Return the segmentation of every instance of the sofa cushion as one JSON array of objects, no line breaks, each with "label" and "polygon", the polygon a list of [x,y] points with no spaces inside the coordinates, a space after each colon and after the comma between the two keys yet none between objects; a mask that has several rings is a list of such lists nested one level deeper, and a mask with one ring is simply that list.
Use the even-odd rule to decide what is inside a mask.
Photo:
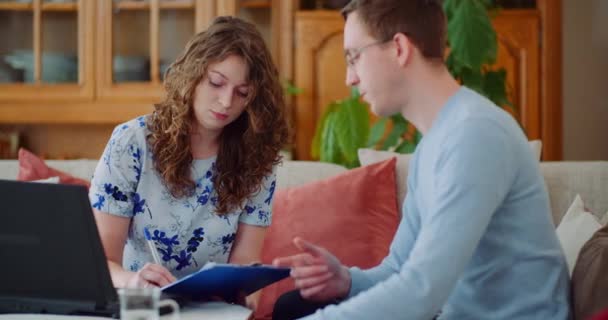
[{"label": "sofa cushion", "polygon": [[557,228],[557,235],[565,254],[570,274],[572,273],[575,264],[580,251],[583,246],[592,236],[595,232],[601,228],[601,225],[595,216],[586,210],[581,198],[578,194]]},{"label": "sofa cushion", "polygon": [[[296,235],[326,248],[337,256],[345,265],[369,268],[378,264],[386,255],[399,221],[399,216],[396,204],[395,175],[395,158],[379,163],[351,170],[330,178],[299,186],[280,190],[276,192],[273,208],[273,222],[267,231],[262,253],[262,263],[271,263],[274,258],[298,253],[291,241]],[[259,318],[270,318],[275,300],[282,294],[294,288],[293,280],[287,279],[265,288],[262,292],[255,315]]]},{"label": "sofa cushion", "polygon": [[344,167],[336,164],[330,163],[307,161],[284,161],[278,166],[277,173],[277,189],[298,186],[311,182],[331,177],[348,170]]},{"label": "sofa cushion", "polygon": [[573,309],[574,319],[587,319],[594,314],[604,309],[608,308],[608,278],[606,274],[608,271],[608,226],[605,226],[594,233],[592,237],[585,243],[580,252],[573,272],[571,281]]},{"label": "sofa cushion", "polygon": [[602,215],[608,211],[608,161],[581,162],[567,161],[565,162],[542,162],[541,169],[549,192],[552,212],[555,225],[559,224],[564,213],[566,212],[575,196],[578,194],[584,199],[585,205],[598,219],[602,219]]},{"label": "sofa cushion", "polygon": [[47,179],[53,177],[59,177],[59,183],[68,184],[84,185],[89,187],[90,183],[84,179],[77,178],[72,175],[50,167],[45,164],[44,160],[32,153],[22,148],[18,152],[19,162],[19,172],[16,180],[25,181],[30,181]]}]

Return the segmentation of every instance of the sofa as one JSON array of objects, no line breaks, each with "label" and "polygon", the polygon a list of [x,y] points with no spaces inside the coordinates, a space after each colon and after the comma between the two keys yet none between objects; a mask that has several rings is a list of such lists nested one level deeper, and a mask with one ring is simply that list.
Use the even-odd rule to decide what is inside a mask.
[{"label": "sofa", "polygon": [[[583,199],[586,207],[601,220],[608,209],[608,161],[582,162],[575,162],[563,161],[561,162],[541,162],[540,167],[545,179],[549,193],[554,222],[557,226],[577,194]],[[321,179],[333,176],[348,170],[340,165],[310,161],[296,161],[290,160],[284,162],[279,168],[277,174],[277,189],[298,186]],[[46,164],[50,167],[66,172],[83,179],[90,179],[96,166],[97,160],[82,159],[80,160],[47,160]],[[0,160],[0,179],[16,179],[19,171],[19,162],[15,160]]]},{"label": "sofa", "polygon": [[[575,198],[578,194],[584,201],[585,207],[597,217],[598,221],[607,217],[608,207],[608,161],[588,162],[543,162],[539,164],[549,192],[552,214],[555,225],[557,226]],[[279,191],[290,188],[306,186],[315,181],[319,181],[325,178],[334,177],[347,172],[349,170],[339,165],[317,162],[288,160],[283,162],[277,173],[277,187]],[[45,161],[48,166],[86,180],[90,179],[95,168],[97,160],[49,160]],[[15,160],[0,160],[0,179],[16,179],[19,172],[19,162]],[[262,314],[255,317],[261,319],[267,319],[271,306],[264,306],[265,310]],[[295,232],[302,231],[296,226]],[[398,167],[404,163],[397,162]],[[404,199],[398,199],[400,203]],[[267,297],[266,300],[273,300]],[[317,239],[307,239],[313,241]]]}]

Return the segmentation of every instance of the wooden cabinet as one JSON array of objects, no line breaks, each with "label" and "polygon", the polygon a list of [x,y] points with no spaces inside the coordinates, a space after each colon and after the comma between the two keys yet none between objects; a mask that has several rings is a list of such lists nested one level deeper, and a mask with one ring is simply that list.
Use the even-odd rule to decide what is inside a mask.
[{"label": "wooden cabinet", "polygon": [[316,11],[301,11],[296,13],[295,20],[295,69],[294,76],[296,86],[302,89],[301,93],[296,96],[293,113],[295,129],[295,158],[302,160],[309,160],[311,143],[314,136],[316,126],[325,109],[331,101],[349,96],[350,89],[345,85],[345,76],[346,66],[343,53],[343,30],[344,22],[339,12],[318,10]]},{"label": "wooden cabinet", "polygon": [[[304,90],[297,98],[294,114],[296,129],[296,158],[301,159],[310,159],[310,146],[317,122],[330,101],[347,97],[350,91],[345,84],[345,76],[346,68],[343,55],[343,19],[336,11],[302,11],[296,13],[295,24],[296,35],[295,62],[295,84]],[[516,106],[515,115],[522,125],[530,139],[542,139],[544,143],[544,153],[552,155],[543,159],[554,159],[559,157],[552,148],[562,142],[554,143],[560,137],[543,128],[547,126],[557,128],[557,124],[542,120],[548,118],[543,113],[552,113],[562,106],[543,105],[541,98],[543,82],[548,81],[540,72],[544,53],[541,49],[541,28],[540,13],[535,8],[525,10],[504,10],[492,20],[497,32],[499,47],[496,67],[504,67],[507,71],[507,80],[510,99]]]},{"label": "wooden cabinet", "polygon": [[492,21],[497,34],[498,45],[497,68],[505,68],[507,72],[507,86],[510,100],[514,106],[512,111],[517,119],[522,125],[529,139],[541,139],[541,121],[540,94],[541,90],[540,81],[540,19],[537,10],[505,10]]},{"label": "wooden cabinet", "polygon": [[85,0],[62,1],[43,0],[0,2],[0,73],[0,101],[15,103],[40,102],[45,104],[51,102],[64,101],[68,99],[75,101],[91,101],[94,93],[93,71],[94,67],[93,53],[94,39],[92,35],[94,14],[93,2]]},{"label": "wooden cabinet", "polygon": [[[181,51],[193,33],[204,30],[215,16],[228,15],[237,16],[254,23],[262,33],[276,60],[280,58],[281,22],[278,18],[282,12],[291,17],[289,1],[203,0],[168,0],[130,1],[114,2],[107,0],[100,1],[98,9],[100,22],[104,29],[97,43],[102,52],[98,57],[98,96],[103,99],[120,100],[125,99],[150,101],[157,101],[163,96],[162,79],[165,70]],[[132,66],[140,66],[139,70]]]},{"label": "wooden cabinet", "polygon": [[[0,1],[0,38],[4,39],[0,45],[0,123],[10,124],[21,123],[117,123],[151,110],[151,105],[163,97],[162,79],[164,71],[182,50],[190,37],[207,26],[214,17],[221,15],[239,16],[254,23],[262,32],[278,64],[290,63],[291,47],[288,38],[281,31],[290,23],[295,5],[293,0],[100,0],[21,0],[7,1]],[[13,65],[5,63],[16,53],[25,57]]]},{"label": "wooden cabinet", "polygon": [[4,129],[22,131],[33,148],[44,146],[44,150],[35,150],[53,157],[63,154],[70,136],[70,125],[82,135],[99,141],[90,149],[85,138],[80,146],[73,147],[70,156],[97,157],[112,126],[152,110],[152,105],[163,98],[162,80],[164,71],[183,49],[192,35],[205,29],[215,16],[226,15],[238,16],[255,24],[263,35],[284,78],[291,79],[293,46],[292,27],[293,12],[297,6],[297,0],[0,0],[0,109],[0,132]]}]

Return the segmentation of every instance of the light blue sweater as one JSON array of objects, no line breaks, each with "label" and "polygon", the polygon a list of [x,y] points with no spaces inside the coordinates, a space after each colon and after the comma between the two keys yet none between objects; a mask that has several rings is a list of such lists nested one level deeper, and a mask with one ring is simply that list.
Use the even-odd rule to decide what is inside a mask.
[{"label": "light blue sweater", "polygon": [[380,265],[367,271],[351,267],[352,285],[349,299],[336,306],[330,306],[305,319],[431,319],[441,311],[439,319],[567,319],[569,315],[569,283],[566,263],[551,220],[548,196],[542,176],[524,134],[511,116],[472,90],[462,87],[443,107],[434,123],[417,148],[410,163],[407,194],[402,211],[403,217],[387,256]]}]

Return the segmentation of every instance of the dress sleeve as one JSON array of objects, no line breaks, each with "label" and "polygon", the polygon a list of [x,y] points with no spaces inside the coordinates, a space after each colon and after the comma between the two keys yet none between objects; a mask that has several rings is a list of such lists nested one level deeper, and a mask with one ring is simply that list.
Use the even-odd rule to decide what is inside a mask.
[{"label": "dress sleeve", "polygon": [[97,209],[102,212],[130,218],[134,216],[134,203],[139,202],[139,197],[136,191],[138,182],[141,176],[143,152],[142,143],[138,142],[136,128],[132,128],[133,124],[128,123],[120,125],[114,129],[111,137],[95,170],[89,192],[89,198],[93,208]]},{"label": "dress sleeve", "polygon": [[273,199],[276,188],[276,165],[271,174],[267,176],[263,179],[262,184],[259,191],[249,198],[239,218],[239,222],[251,225],[266,227],[270,225],[272,218],[272,207]]}]

